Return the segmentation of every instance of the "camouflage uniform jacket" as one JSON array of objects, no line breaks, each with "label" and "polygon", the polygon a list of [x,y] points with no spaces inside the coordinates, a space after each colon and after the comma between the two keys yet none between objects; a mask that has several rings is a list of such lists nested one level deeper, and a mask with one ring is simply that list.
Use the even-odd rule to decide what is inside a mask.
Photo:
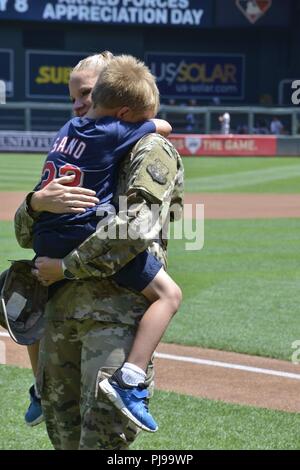
[{"label": "camouflage uniform jacket", "polygon": [[[115,229],[116,239],[108,238],[99,241],[99,233],[95,232],[78,247],[64,258],[64,262],[68,270],[75,275],[77,279],[86,279],[92,277],[104,278],[110,276],[119,269],[126,264],[140,252],[148,248],[166,265],[167,257],[167,239],[162,236],[168,228],[168,220],[180,219],[183,205],[183,165],[179,154],[167,140],[155,133],[144,137],[136,144],[128,158],[124,161],[119,174],[118,192],[115,196],[123,195],[127,196],[127,205],[128,209],[125,214],[118,213],[109,224],[109,230]],[[148,208],[154,203],[158,208],[161,220],[158,231],[137,239],[127,238],[123,239],[119,236],[124,223],[139,226],[143,223],[143,219],[149,214]],[[18,242],[24,248],[32,248],[32,228],[34,220],[27,211],[26,201],[24,201],[17,211],[15,217],[15,231]],[[101,227],[101,233],[107,232],[107,227]],[[170,210],[170,206],[175,207],[175,211]]]},{"label": "camouflage uniform jacket", "polygon": [[[137,220],[142,223],[145,208],[156,203],[159,207],[161,218],[161,226],[168,222],[170,205],[176,205],[176,213],[170,213],[171,220],[180,218],[183,205],[183,165],[179,154],[167,140],[156,134],[152,134],[145,137],[138,142],[131,152],[130,157],[126,158],[120,171],[118,191],[116,197],[122,194],[126,195],[128,200],[128,207],[134,207],[127,214],[127,223]],[[64,260],[67,268],[78,278],[84,278],[92,276],[101,277],[106,277],[111,275],[127,263],[138,253],[148,247],[159,257],[166,261],[167,240],[162,240],[162,231],[159,232],[155,241],[151,238],[120,240],[117,235],[115,240],[110,239],[100,242],[97,233],[93,234],[76,249],[71,252]],[[15,229],[16,237],[20,245],[25,248],[32,248],[32,228],[34,220],[27,210],[26,201],[24,201],[16,212],[15,219]],[[118,213],[110,227],[115,227],[118,235],[118,228],[124,224],[124,218]]]}]

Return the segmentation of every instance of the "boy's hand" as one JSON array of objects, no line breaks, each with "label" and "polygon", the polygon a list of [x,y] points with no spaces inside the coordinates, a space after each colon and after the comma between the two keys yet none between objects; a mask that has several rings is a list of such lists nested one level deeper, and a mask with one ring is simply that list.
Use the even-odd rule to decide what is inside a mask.
[{"label": "boy's hand", "polygon": [[157,133],[167,138],[172,131],[172,128],[170,124],[166,121],[161,119],[157,119],[151,119],[151,121],[155,124],[156,130]]},{"label": "boy's hand", "polygon": [[38,257],[35,261],[35,265],[36,269],[33,269],[32,272],[37,278],[41,283],[43,285],[48,286],[60,280],[64,279],[63,271],[62,266],[62,259],[57,259],[45,257]]}]

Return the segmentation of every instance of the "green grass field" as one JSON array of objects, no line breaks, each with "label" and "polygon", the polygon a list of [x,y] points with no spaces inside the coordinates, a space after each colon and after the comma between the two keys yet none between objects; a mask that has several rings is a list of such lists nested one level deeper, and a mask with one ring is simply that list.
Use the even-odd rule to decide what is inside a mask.
[{"label": "green grass field", "polygon": [[[262,220],[205,220],[205,242],[202,251],[185,251],[183,240],[171,240],[169,252],[169,272],[183,289],[184,299],[182,306],[165,335],[164,341],[291,360],[292,342],[300,338],[299,316],[300,248],[300,219],[268,219]],[[154,435],[142,434],[134,445],[133,449],[299,449],[298,429],[300,422],[299,414],[272,411],[194,398],[172,393],[156,392],[151,409],[154,415],[160,417],[161,431]],[[299,193],[300,160],[292,158],[185,158],[186,192],[240,192]],[[0,449],[51,449],[44,426],[29,430],[23,423],[23,415],[28,403],[26,391],[32,381],[30,371],[0,366],[0,415],[2,424],[0,432]],[[38,180],[44,157],[33,155],[0,155],[0,191],[29,191]],[[0,270],[5,269],[9,259],[31,258],[30,250],[22,250],[14,240],[12,223],[1,221],[0,226]],[[7,407],[8,395],[15,406]],[[181,430],[174,435],[174,429],[178,429],[179,421]]]},{"label": "green grass field", "polygon": [[[187,192],[240,192],[279,193],[298,193],[300,184],[300,160],[296,158],[206,158],[185,157],[184,162]],[[26,191],[32,188],[38,181],[45,156],[28,154],[23,155],[7,154],[0,154],[0,191]]]},{"label": "green grass field", "polygon": [[[182,288],[184,296],[183,304],[167,331],[163,341],[246,353],[289,360],[293,351],[291,346],[293,341],[300,339],[298,287],[300,283],[300,238],[300,219],[275,219],[273,220],[206,220],[205,225],[205,239],[204,248],[200,251],[184,251],[184,240],[170,240],[169,261],[169,272]],[[4,269],[8,264],[7,259],[31,258],[31,251],[19,248],[12,236],[13,226],[11,222],[0,222],[2,253],[0,259],[0,268]]]},{"label": "green grass field", "polygon": [[[284,449],[299,449],[299,437],[300,415],[245,406],[224,404],[225,403],[190,397],[173,393],[160,392],[156,391],[151,406],[151,412],[160,418],[160,429],[156,434],[142,433],[131,448],[133,450],[209,450]],[[31,371],[14,367],[0,366],[0,418],[2,424],[0,430],[0,450],[14,449],[39,450],[51,449],[44,424],[30,429],[24,424],[23,415],[27,405],[27,397],[24,391],[31,383]],[[9,396],[9,406],[6,405]]]},{"label": "green grass field", "polygon": [[298,286],[300,282],[300,242],[299,237],[300,219],[275,219],[271,220],[206,220],[205,225],[205,239],[204,248],[200,251],[184,251],[182,241],[171,241],[169,255],[170,262],[169,272],[183,288],[184,300],[180,311],[168,329],[165,337],[166,341],[279,358],[289,360],[293,351],[291,345],[294,340],[300,339]]},{"label": "green grass field", "polygon": [[250,193],[298,193],[300,185],[300,160],[295,158],[213,158],[184,158],[186,188],[186,192]]},{"label": "green grass field", "polygon": [[0,191],[26,191],[30,190],[38,183],[45,156],[34,154],[0,154]]},{"label": "green grass field", "polygon": [[[300,337],[300,328],[298,322],[298,288],[300,277],[299,264],[300,260],[299,219],[268,220],[206,220],[205,225],[205,243],[202,251],[185,251],[183,240],[170,241],[169,271],[182,287],[184,295],[183,305],[164,337],[164,341],[222,349],[285,359],[289,360],[292,353],[291,343]],[[270,192],[298,192],[299,188],[300,160],[292,158],[184,158],[187,191],[214,190],[213,182],[218,181],[225,191],[237,191],[240,187],[249,192],[249,182],[255,184],[250,188],[259,187]],[[0,167],[1,183],[8,190],[30,190],[38,179],[44,157],[37,155],[9,155],[0,155]],[[31,253],[18,247],[13,237],[13,225],[8,222],[0,222],[1,234],[0,268],[5,269],[8,259],[31,257]]]}]

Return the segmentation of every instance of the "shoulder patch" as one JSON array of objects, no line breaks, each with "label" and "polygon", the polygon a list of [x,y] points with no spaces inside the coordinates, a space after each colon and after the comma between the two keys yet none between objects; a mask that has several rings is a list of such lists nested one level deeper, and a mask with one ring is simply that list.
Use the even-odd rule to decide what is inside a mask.
[{"label": "shoulder patch", "polygon": [[162,163],[158,158],[154,162],[149,164],[146,169],[147,171],[150,175],[153,180],[162,185],[165,185],[167,182],[167,175],[169,174],[169,170],[167,166]]},{"label": "shoulder patch", "polygon": [[132,190],[138,189],[143,191],[144,195],[148,194],[151,199],[162,202],[169,198],[174,188],[177,171],[177,161],[166,148],[167,145],[164,140],[151,134],[142,142],[136,147],[131,159],[131,165],[129,172],[128,187]]}]

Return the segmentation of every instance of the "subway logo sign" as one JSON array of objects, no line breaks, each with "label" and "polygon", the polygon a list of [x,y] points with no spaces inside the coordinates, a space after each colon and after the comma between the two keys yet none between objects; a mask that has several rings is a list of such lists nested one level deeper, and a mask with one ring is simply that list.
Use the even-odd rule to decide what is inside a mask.
[{"label": "subway logo sign", "polygon": [[74,52],[42,51],[26,50],[26,98],[44,100],[69,100],[68,83],[70,72],[75,65],[90,53],[78,52]]}]

